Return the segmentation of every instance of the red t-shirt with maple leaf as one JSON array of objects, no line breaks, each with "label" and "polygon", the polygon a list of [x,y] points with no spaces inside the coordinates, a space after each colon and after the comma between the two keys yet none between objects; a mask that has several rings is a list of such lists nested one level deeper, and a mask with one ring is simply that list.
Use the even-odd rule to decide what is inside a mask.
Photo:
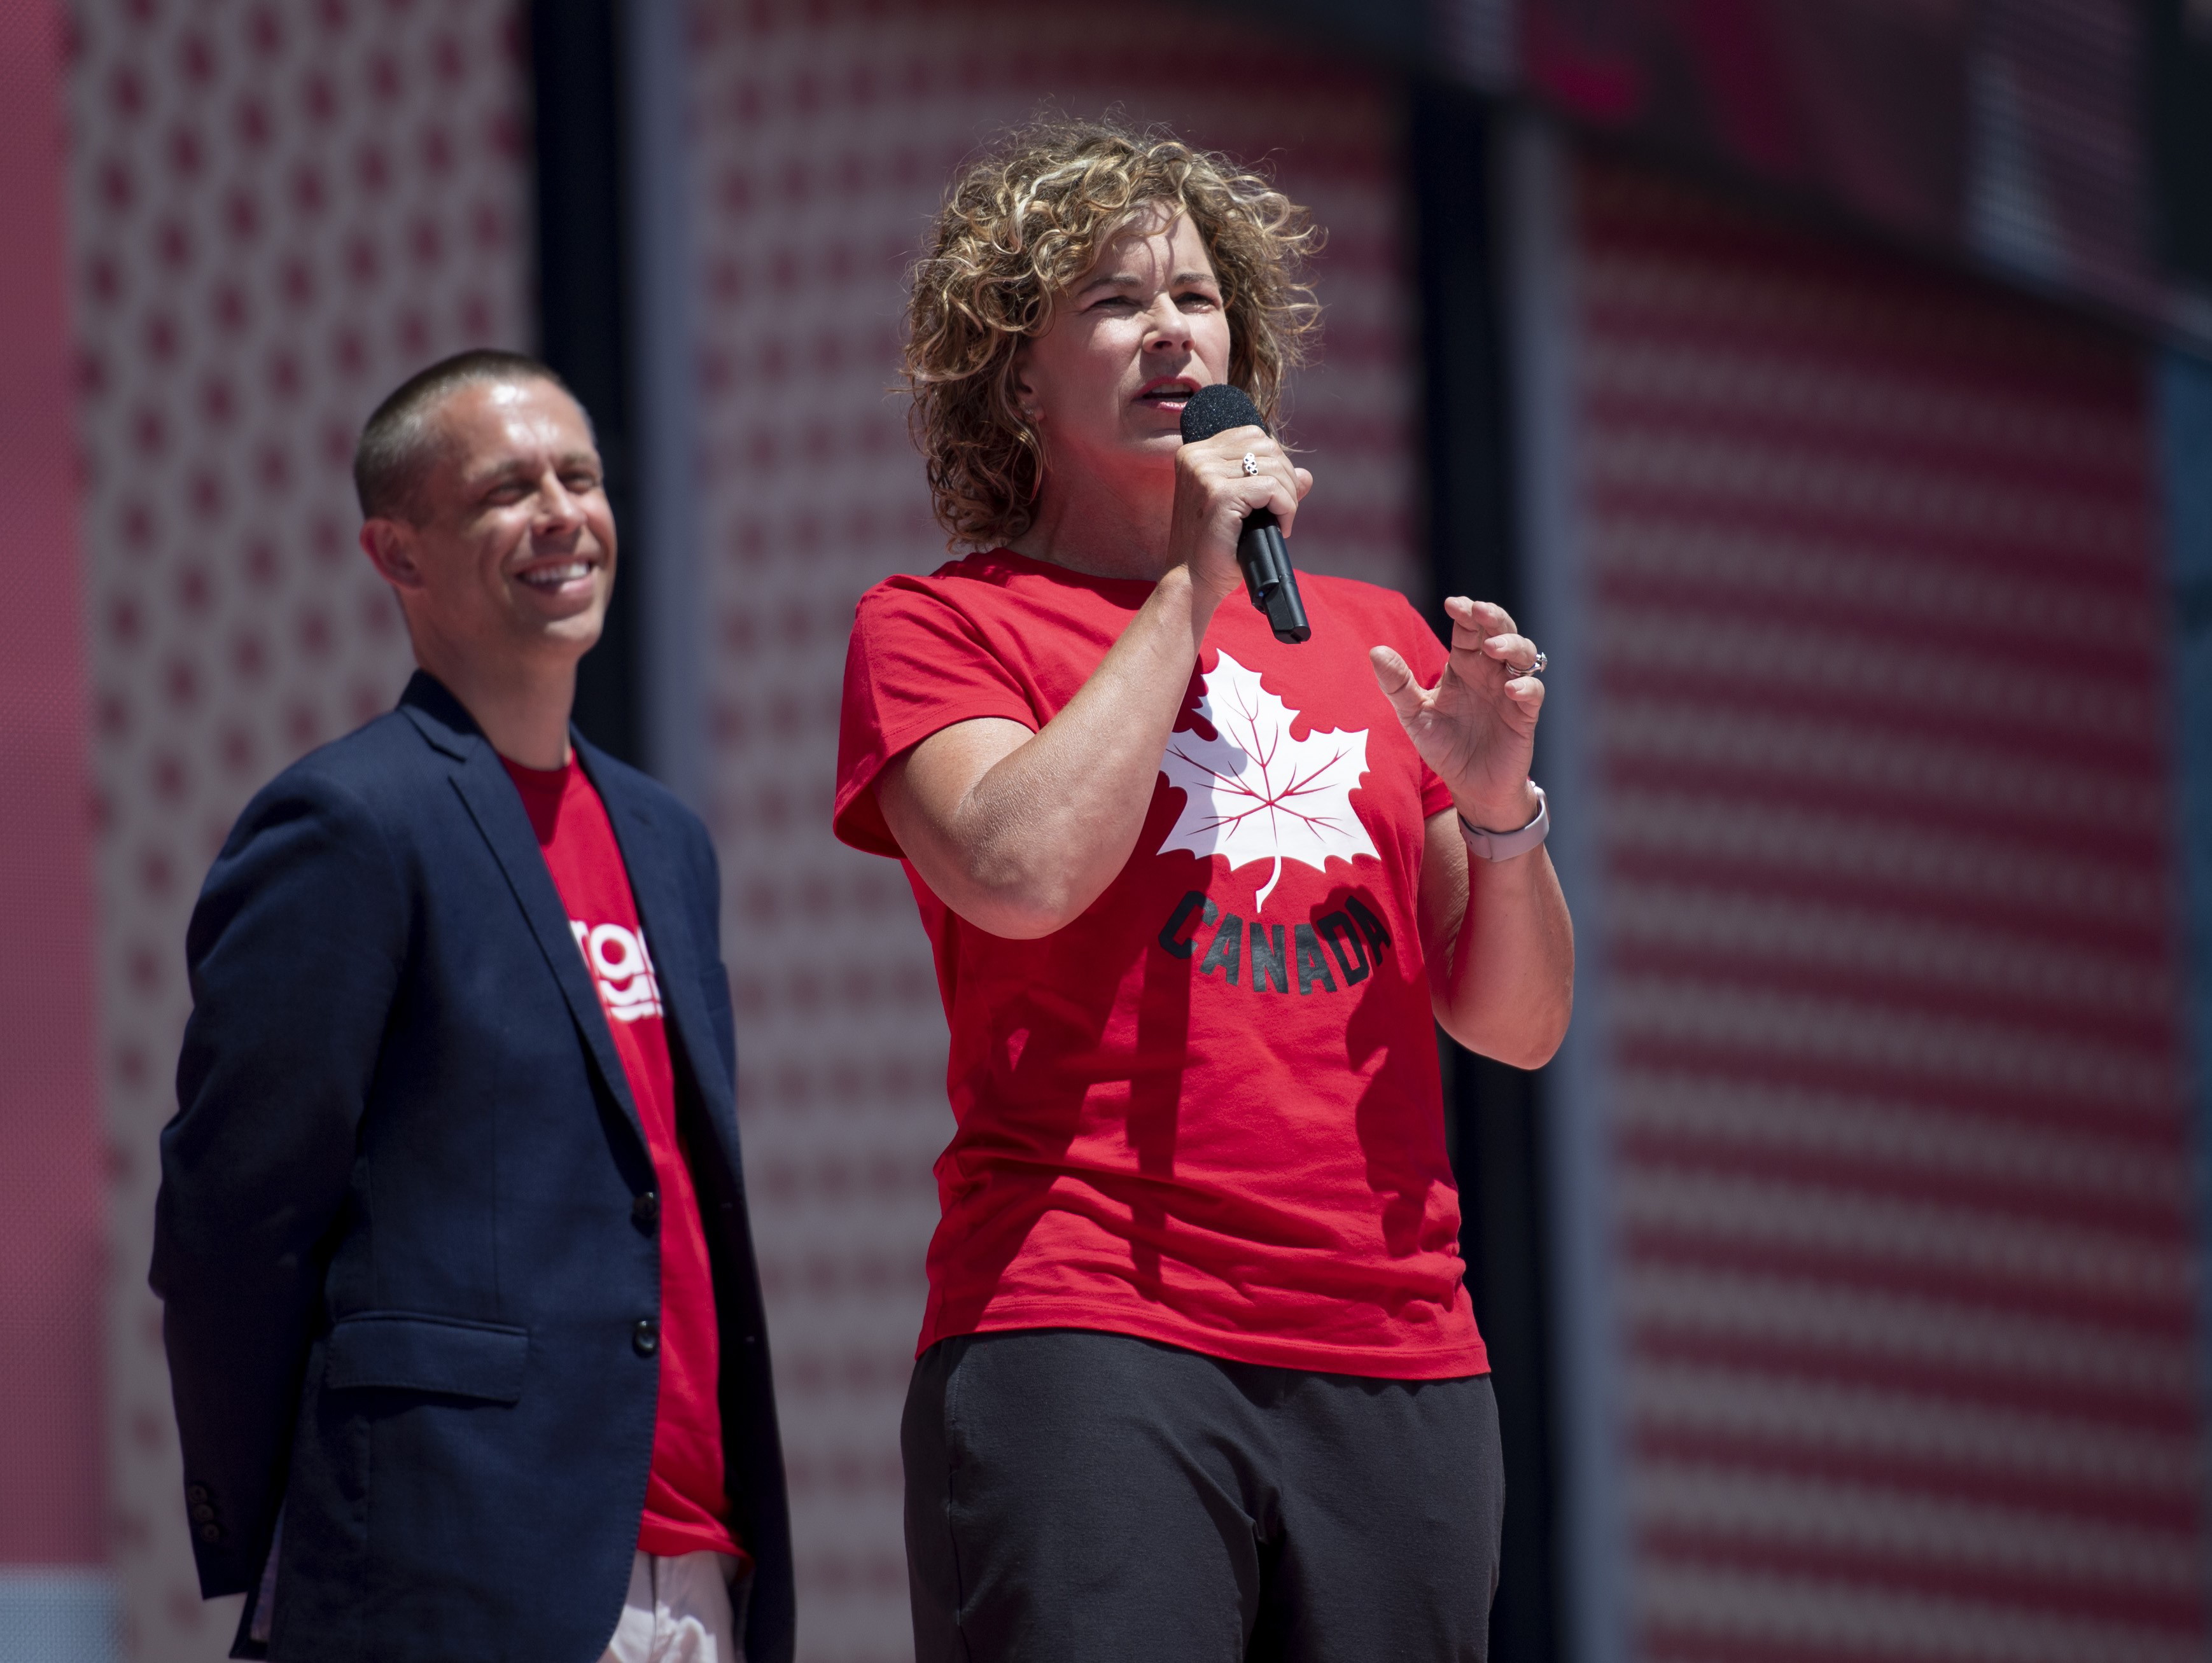
[{"label": "red t-shirt with maple leaf", "polygon": [[[1285,646],[1240,593],[1216,611],[1130,862],[1084,914],[1047,938],[1007,941],[966,924],[906,866],[933,950],[951,1038],[947,1083],[957,1131],[935,1167],[943,1217],[928,1253],[929,1293],[919,1346],[966,1332],[1063,1326],[1133,1334],[1235,1361],[1405,1380],[1472,1375],[1488,1367],[1462,1275],[1459,1202],[1446,1153],[1434,1024],[1416,916],[1426,819],[1449,808],[1449,791],[1419,757],[1371,674],[1368,648],[1390,644],[1432,685],[1446,651],[1403,598],[1370,585],[1301,574],[1313,640]],[[846,668],[835,815],[836,835],[856,848],[898,856],[872,787],[887,760],[948,725],[985,716],[1042,727],[1073,697],[1151,592],[1149,581],[1096,579],[1001,549],[878,585],[860,600]]]}]

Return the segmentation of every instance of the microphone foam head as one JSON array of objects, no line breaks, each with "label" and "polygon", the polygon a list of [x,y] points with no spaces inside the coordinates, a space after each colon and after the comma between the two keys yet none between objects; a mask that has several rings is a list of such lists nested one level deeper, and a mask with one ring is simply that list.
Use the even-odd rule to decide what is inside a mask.
[{"label": "microphone foam head", "polygon": [[1224,382],[1202,387],[1187,400],[1180,417],[1181,437],[1188,444],[1208,439],[1224,431],[1243,426],[1265,426],[1257,409],[1245,391]]}]

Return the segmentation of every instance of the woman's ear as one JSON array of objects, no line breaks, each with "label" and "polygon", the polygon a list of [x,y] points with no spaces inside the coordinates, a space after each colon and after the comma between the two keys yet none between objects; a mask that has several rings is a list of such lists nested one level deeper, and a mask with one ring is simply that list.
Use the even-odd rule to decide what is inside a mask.
[{"label": "woman's ear", "polygon": [[1037,424],[1040,416],[1036,391],[1030,379],[1031,343],[1025,340],[1018,346],[1013,360],[1011,390],[1016,409],[1024,422],[1033,427]]}]

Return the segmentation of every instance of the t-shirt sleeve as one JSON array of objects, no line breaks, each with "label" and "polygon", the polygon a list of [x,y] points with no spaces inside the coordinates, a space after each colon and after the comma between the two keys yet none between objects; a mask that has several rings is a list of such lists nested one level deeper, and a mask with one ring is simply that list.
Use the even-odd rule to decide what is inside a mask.
[{"label": "t-shirt sleeve", "polygon": [[833,828],[839,840],[862,851],[897,858],[902,853],[882,816],[873,786],[890,759],[946,726],[982,717],[1002,717],[1036,729],[1036,715],[1020,683],[993,652],[975,622],[953,603],[913,580],[895,580],[870,591],[860,602],[848,647],[842,693]]},{"label": "t-shirt sleeve", "polygon": [[[1449,651],[1425,618],[1407,602],[1400,597],[1389,621],[1393,627],[1384,640],[1404,657],[1422,688],[1433,688],[1449,665]],[[1449,789],[1425,761],[1420,762],[1422,811],[1425,818],[1449,810],[1453,805]]]}]

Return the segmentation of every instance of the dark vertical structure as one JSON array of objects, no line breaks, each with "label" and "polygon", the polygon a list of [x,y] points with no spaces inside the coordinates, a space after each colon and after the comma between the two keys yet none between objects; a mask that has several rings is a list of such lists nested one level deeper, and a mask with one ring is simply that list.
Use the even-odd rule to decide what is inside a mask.
[{"label": "dark vertical structure", "polygon": [[[1426,82],[1411,91],[1409,153],[1422,334],[1428,537],[1441,627],[1441,597],[1462,593],[1494,600],[1521,617],[1523,592],[1514,549],[1510,405],[1500,316],[1491,166],[1491,119],[1482,100],[1466,90]],[[1460,1051],[1449,1073],[1456,1172],[1466,1208],[1462,1241],[1472,1298],[1490,1352],[1503,1434],[1508,1502],[1503,1560],[1492,1626],[1492,1663],[1553,1663],[1559,1654],[1553,1471],[1540,1077]]]},{"label": "dark vertical structure", "polygon": [[[625,156],[621,69],[622,33],[617,0],[532,0],[529,19],[534,128],[540,354],[574,391],[594,422],[618,534],[635,527],[635,390],[630,361],[623,181]],[[628,762],[638,762],[643,750],[640,589],[651,577],[640,567],[641,540],[621,537],[620,578],[603,639],[580,665],[575,719],[586,737]]]},{"label": "dark vertical structure", "polygon": [[1398,63],[1419,63],[1429,50],[1433,25],[1431,0],[1362,0],[1358,5],[1334,0],[1239,0],[1231,8],[1243,12],[1270,30],[1304,33],[1368,56]]},{"label": "dark vertical structure", "polygon": [[[2188,1005],[2193,1047],[2197,1200],[2200,1258],[2212,1258],[2212,363],[2179,353],[2167,353],[2156,373],[2163,455],[2164,507],[2174,622],[2172,652],[2179,862],[2189,965]],[[2202,1377],[2212,1393],[2212,1284],[2200,1287],[2199,1312]]]},{"label": "dark vertical structure", "polygon": [[2199,284],[2212,284],[2212,9],[2187,0],[2152,0],[2148,9],[2146,59],[2158,254],[2171,271]]}]

